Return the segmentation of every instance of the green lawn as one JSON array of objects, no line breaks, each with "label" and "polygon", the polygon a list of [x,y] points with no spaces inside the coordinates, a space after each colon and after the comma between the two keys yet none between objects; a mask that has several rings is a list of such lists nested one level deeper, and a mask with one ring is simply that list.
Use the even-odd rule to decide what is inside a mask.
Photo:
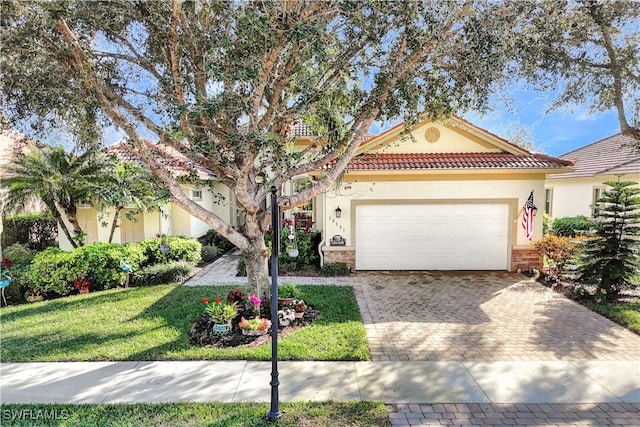
[{"label": "green lawn", "polygon": [[275,424],[264,420],[270,409],[269,404],[243,403],[239,404],[207,403],[134,404],[90,405],[26,405],[22,404],[0,405],[0,426],[72,426],[76,427],[139,426],[183,426],[248,427],[287,426],[323,427],[346,426],[352,427],[379,426],[391,426],[384,403],[377,402],[302,402],[300,403],[284,403],[279,406],[284,415]]},{"label": "green lawn", "polygon": [[[203,348],[192,346],[188,341],[188,332],[193,322],[203,314],[202,298],[225,297],[231,287],[191,287],[172,285],[111,290],[17,306],[6,307],[0,310],[0,339],[2,343],[0,358],[3,362],[51,361],[176,360],[270,360],[272,347],[268,344],[250,348]],[[322,312],[321,318],[312,325],[288,334],[279,341],[279,357],[283,360],[369,360],[369,354],[365,332],[352,288],[335,286],[300,286],[305,301],[317,306]]]},{"label": "green lawn", "polygon": [[634,332],[640,334],[640,300],[635,302],[615,303],[600,303],[602,304],[591,303],[587,306],[592,310],[602,315],[611,319]]}]

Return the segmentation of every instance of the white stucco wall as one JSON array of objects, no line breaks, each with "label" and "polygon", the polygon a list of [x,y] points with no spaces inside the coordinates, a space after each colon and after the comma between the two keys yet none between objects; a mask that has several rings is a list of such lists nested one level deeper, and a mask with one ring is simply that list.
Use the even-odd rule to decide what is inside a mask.
[{"label": "white stucco wall", "polygon": [[[552,179],[548,179],[545,184],[545,188],[549,188],[553,190],[551,214],[551,218],[567,217],[571,217],[579,215],[583,215],[587,217],[591,216],[591,206],[593,202],[593,192],[595,187],[600,187],[609,188],[603,184],[606,181],[616,181],[618,177],[601,175],[601,176],[582,178]],[[624,181],[631,181],[640,182],[640,174],[628,174],[619,178]],[[540,206],[544,206],[543,202]]]},{"label": "white stucco wall", "polygon": [[[327,239],[336,234],[342,235],[346,240],[347,246],[354,246],[355,206],[359,203],[370,203],[375,201],[401,203],[444,203],[467,202],[488,203],[497,202],[510,204],[511,208],[510,216],[513,246],[524,246],[532,244],[524,235],[518,214],[532,190],[534,190],[534,201],[540,212],[534,220],[534,240],[542,236],[542,208],[544,201],[544,177],[540,175],[529,175],[519,179],[515,176],[504,176],[500,178],[492,175],[467,177],[459,175],[429,179],[429,175],[424,175],[420,178],[414,176],[412,181],[405,180],[387,181],[351,177],[343,182],[339,195],[328,193],[324,198],[326,205],[324,212],[325,235]],[[335,209],[339,206],[342,210],[341,218],[335,218]],[[402,207],[399,203],[398,214],[402,216]]]}]

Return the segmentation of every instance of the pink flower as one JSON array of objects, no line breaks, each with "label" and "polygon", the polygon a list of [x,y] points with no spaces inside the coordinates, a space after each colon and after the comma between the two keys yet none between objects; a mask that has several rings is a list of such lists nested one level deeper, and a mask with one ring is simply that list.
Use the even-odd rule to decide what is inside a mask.
[{"label": "pink flower", "polygon": [[249,298],[253,305],[255,306],[259,306],[261,303],[261,299],[255,295],[250,295]]},{"label": "pink flower", "polygon": [[205,304],[206,304],[210,301],[209,300],[207,297],[203,297],[205,298],[202,298],[202,302]]}]

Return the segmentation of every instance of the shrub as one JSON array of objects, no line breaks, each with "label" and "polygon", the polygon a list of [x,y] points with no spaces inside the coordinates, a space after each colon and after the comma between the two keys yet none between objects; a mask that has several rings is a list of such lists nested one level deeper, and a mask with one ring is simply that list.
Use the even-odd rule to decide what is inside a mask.
[{"label": "shrub", "polygon": [[241,288],[237,288],[235,289],[231,289],[228,294],[226,298],[227,301],[231,303],[235,302],[236,303],[240,305],[244,303],[246,297],[244,293]]},{"label": "shrub", "polygon": [[[320,264],[320,256],[317,249],[321,239],[321,233],[316,231],[312,232],[296,231],[296,241],[299,253],[297,257],[292,257],[288,255],[286,247],[289,242],[288,236],[289,232],[287,228],[283,228],[281,232],[280,241],[280,251],[278,259],[279,270],[284,272],[291,271],[295,271],[307,269],[318,269]],[[265,241],[268,247],[271,245],[271,234],[265,235]]]},{"label": "shrub", "polygon": [[141,249],[132,244],[123,246],[118,244],[100,242],[76,248],[72,251],[66,252],[56,248],[49,248],[34,257],[29,275],[30,285],[36,290],[46,296],[64,296],[76,292],[73,284],[76,279],[84,279],[90,281],[90,290],[102,290],[116,287],[124,283],[126,274],[119,266],[119,262],[124,256],[128,263],[136,269],[144,258]]},{"label": "shrub", "polygon": [[[151,239],[136,243],[143,247],[146,260],[143,266],[151,265],[159,263],[165,263],[169,261],[185,261],[194,265],[201,261],[201,244],[197,239],[174,236],[162,236],[164,237]],[[166,254],[159,250],[162,243],[170,244],[170,250]]]},{"label": "shrub", "polygon": [[170,283],[182,283],[187,279],[193,265],[185,261],[175,261],[167,263],[161,263],[145,267],[131,274],[130,286],[145,286],[158,285]]},{"label": "shrub", "polygon": [[237,276],[247,276],[246,263],[245,259],[244,257],[240,257],[237,264]]},{"label": "shrub", "polygon": [[27,214],[20,214],[4,218],[4,229],[2,235],[2,246],[7,247],[15,243],[26,244],[31,249],[41,251],[47,247],[54,246],[57,236],[57,223],[54,217],[49,213],[29,213]]},{"label": "shrub", "polygon": [[25,245],[16,243],[3,250],[3,257],[7,258],[13,262],[10,272],[12,277],[12,282],[5,290],[5,295],[9,303],[20,303],[25,301],[25,294],[29,288],[28,273],[30,268],[30,264],[35,254]]},{"label": "shrub", "polygon": [[49,247],[34,257],[29,274],[29,283],[37,292],[47,296],[63,296],[74,293],[73,282],[76,278],[84,276],[87,272],[88,268],[84,268],[74,265],[75,257],[73,252],[67,252],[55,247]]},{"label": "shrub", "polygon": [[206,234],[197,240],[204,246],[214,246],[220,249],[220,253],[225,253],[231,249],[235,247],[230,241],[220,234],[211,228]]},{"label": "shrub", "polygon": [[348,276],[351,272],[350,267],[345,263],[337,262],[332,263],[326,263],[321,269],[321,274],[325,276]]},{"label": "shrub", "polygon": [[547,235],[534,243],[535,247],[543,253],[548,260],[552,263],[558,278],[560,277],[567,261],[573,257],[577,252],[577,246],[569,241],[569,239],[565,237],[552,235]]},{"label": "shrub", "polygon": [[204,262],[211,262],[215,260],[218,256],[220,252],[218,248],[216,246],[212,245],[206,245],[201,247],[201,260]]},{"label": "shrub", "polygon": [[552,225],[553,221],[551,217],[545,212],[543,214],[543,235],[546,235],[551,233]]},{"label": "shrub", "polygon": [[557,236],[572,237],[583,235],[590,229],[591,221],[586,217],[582,215],[574,217],[564,217],[555,219],[552,224],[552,233]]}]

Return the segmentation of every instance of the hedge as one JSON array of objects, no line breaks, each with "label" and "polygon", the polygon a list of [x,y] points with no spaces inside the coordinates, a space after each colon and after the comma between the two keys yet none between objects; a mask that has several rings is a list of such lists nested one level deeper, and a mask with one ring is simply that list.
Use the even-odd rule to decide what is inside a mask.
[{"label": "hedge", "polygon": [[555,219],[552,224],[552,233],[557,236],[572,237],[585,234],[585,232],[589,230],[591,222],[588,218],[582,215],[579,215],[574,217],[563,217]]},{"label": "hedge", "polygon": [[[201,245],[197,240],[177,237],[169,237],[162,240],[170,244],[171,250],[165,255],[159,249],[160,239],[154,239],[122,245],[101,242],[77,248],[71,251],[63,251],[57,248],[49,248],[37,255],[33,260],[29,274],[29,285],[46,297],[65,296],[76,292],[73,283],[75,279],[85,279],[91,283],[90,290],[102,290],[120,286],[125,282],[126,274],[120,267],[120,262],[124,257],[124,262],[132,266],[135,271],[144,270],[155,264],[164,264],[181,261],[193,266],[199,261]],[[178,270],[183,271],[181,266]]]},{"label": "hedge", "polygon": [[3,217],[3,223],[4,227],[2,235],[2,247],[6,248],[16,243],[28,245],[30,249],[41,250],[54,245],[57,238],[57,222],[53,216],[49,213],[29,213]]}]

